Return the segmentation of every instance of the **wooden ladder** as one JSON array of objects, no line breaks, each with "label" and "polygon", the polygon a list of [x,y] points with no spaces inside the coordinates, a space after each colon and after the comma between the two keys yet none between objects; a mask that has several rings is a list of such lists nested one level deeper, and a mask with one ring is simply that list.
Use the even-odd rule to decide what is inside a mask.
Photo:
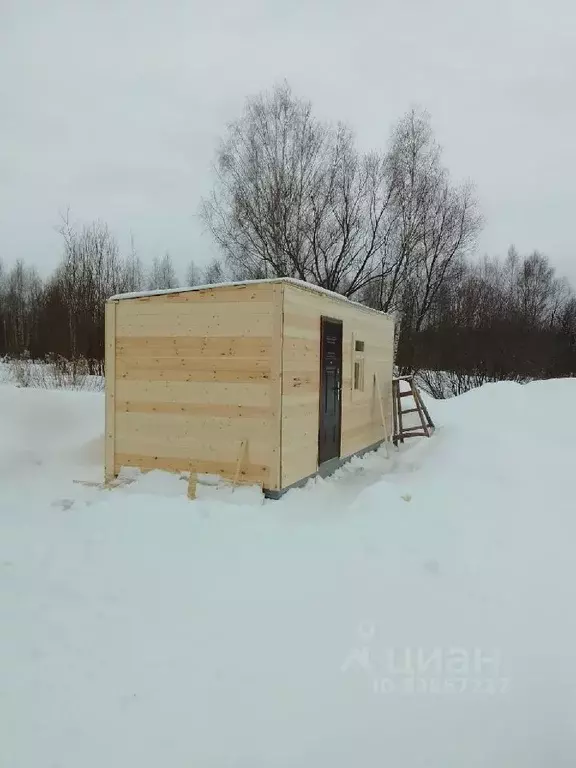
[{"label": "wooden ladder", "polygon": [[[393,377],[392,393],[393,397],[393,418],[394,430],[393,443],[404,442],[405,438],[420,436],[430,437],[435,427],[428,411],[422,399],[417,386],[412,375]],[[411,413],[417,413],[420,420],[420,425],[405,428],[402,417]],[[402,409],[404,397],[412,397],[415,404],[414,408]],[[401,391],[400,382],[405,382],[409,385],[407,390]]]}]

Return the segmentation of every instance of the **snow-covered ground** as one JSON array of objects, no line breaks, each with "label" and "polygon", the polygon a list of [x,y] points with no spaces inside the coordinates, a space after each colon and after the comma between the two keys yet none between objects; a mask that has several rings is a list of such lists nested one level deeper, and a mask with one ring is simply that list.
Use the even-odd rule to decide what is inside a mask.
[{"label": "snow-covered ground", "polygon": [[112,492],[72,482],[101,479],[103,397],[99,393],[34,390],[0,386],[0,767],[5,768],[159,768],[347,768],[351,766],[405,768],[576,766],[576,617],[574,609],[576,509],[574,487],[576,413],[570,404],[576,391],[574,380],[489,385],[448,401],[429,403],[439,426],[433,439],[414,441],[387,459],[382,452],[354,462],[333,478],[289,493],[281,502],[264,502],[256,490],[200,486],[198,501],[187,501],[185,480],[155,472]]}]

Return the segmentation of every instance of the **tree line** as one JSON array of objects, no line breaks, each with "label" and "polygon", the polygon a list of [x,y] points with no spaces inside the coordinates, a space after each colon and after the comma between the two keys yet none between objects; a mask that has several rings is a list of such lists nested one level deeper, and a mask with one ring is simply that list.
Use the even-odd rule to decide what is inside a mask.
[{"label": "tree line", "polygon": [[447,371],[453,374],[451,384],[453,395],[484,381],[517,380],[571,376],[576,374],[576,297],[567,281],[558,277],[547,257],[537,252],[522,256],[511,246],[505,259],[486,258],[475,262],[463,262],[456,274],[442,285],[427,323],[418,333],[404,333],[398,359],[416,362],[418,369]]},{"label": "tree line", "polygon": [[314,117],[311,104],[296,98],[286,84],[248,100],[243,115],[231,125],[217,152],[215,189],[202,205],[203,217],[224,254],[227,269],[237,278],[289,276],[312,282],[397,316],[396,364],[403,371],[430,369],[473,375],[480,380],[568,375],[576,372],[575,298],[567,282],[558,278],[548,259],[538,251],[521,257],[512,247],[506,258],[477,260],[474,255],[483,222],[471,183],[454,184],[444,163],[427,114],[413,109],[395,124],[384,151],[360,152],[349,127],[329,124]]},{"label": "tree line", "polygon": [[382,151],[361,152],[349,127],[316,118],[311,104],[296,97],[286,84],[247,100],[243,114],[230,125],[216,153],[214,190],[201,204],[201,214],[223,255],[202,270],[192,261],[180,282],[168,253],[144,267],[133,244],[129,254],[121,257],[116,240],[104,222],[75,227],[66,215],[60,228],[63,246],[62,260],[52,275],[42,281],[34,268],[19,262],[10,270],[0,268],[0,354],[42,357],[50,353],[102,361],[104,349],[104,300],[114,293],[236,280],[290,276],[311,282],[383,311],[395,313],[397,320],[397,363],[401,370],[442,370],[489,379],[572,375],[576,370],[576,301],[568,283],[557,276],[547,257],[537,252],[521,256],[512,247],[505,258],[476,259],[474,255],[483,222],[471,183],[454,184],[445,165],[427,114],[413,109],[395,124]]},{"label": "tree line", "polygon": [[137,253],[133,241],[129,255],[121,256],[117,241],[105,223],[93,222],[77,228],[66,216],[59,228],[63,244],[63,257],[53,273],[43,280],[35,268],[19,261],[8,271],[0,260],[0,356],[18,357],[25,354],[34,359],[41,359],[53,354],[71,360],[82,358],[92,362],[96,369],[104,359],[104,305],[107,298],[115,294],[125,292],[174,288],[179,286],[222,281],[224,277],[220,263],[216,260],[202,270],[191,260],[182,280],[178,275],[169,252],[157,258],[146,268]]}]

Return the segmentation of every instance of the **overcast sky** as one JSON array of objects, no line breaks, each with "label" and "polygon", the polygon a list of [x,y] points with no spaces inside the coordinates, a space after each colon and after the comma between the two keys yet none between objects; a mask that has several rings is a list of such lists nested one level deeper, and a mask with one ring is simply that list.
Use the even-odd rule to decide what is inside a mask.
[{"label": "overcast sky", "polygon": [[356,131],[361,148],[385,148],[392,124],[413,104],[427,108],[453,177],[474,180],[486,223],[479,250],[497,255],[514,242],[520,250],[542,249],[576,284],[576,0],[569,0],[269,0],[0,0],[0,257],[7,263],[21,257],[47,271],[59,260],[60,242],[54,230],[60,212],[69,205],[75,220],[105,219],[125,248],[131,233],[144,260],[169,249],[181,269],[192,258],[202,264],[216,251],[197,218],[199,199],[211,189],[213,153],[228,121],[240,113],[245,97],[286,78],[298,95],[311,99],[321,117],[348,122]]}]

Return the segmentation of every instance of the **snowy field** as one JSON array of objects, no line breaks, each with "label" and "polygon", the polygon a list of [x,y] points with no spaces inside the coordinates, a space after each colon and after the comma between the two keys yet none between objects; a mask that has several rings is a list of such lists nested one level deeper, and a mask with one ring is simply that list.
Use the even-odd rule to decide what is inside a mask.
[{"label": "snowy field", "polygon": [[264,502],[256,490],[199,487],[200,499],[189,503],[184,479],[154,472],[123,488],[107,491],[73,482],[101,479],[103,398],[100,393],[0,387],[0,767],[5,768],[351,768],[474,768],[526,768],[576,765],[575,469],[575,381],[551,381],[528,384],[494,384],[429,406],[440,427],[432,439],[413,441],[389,458],[378,452],[277,502]]}]

